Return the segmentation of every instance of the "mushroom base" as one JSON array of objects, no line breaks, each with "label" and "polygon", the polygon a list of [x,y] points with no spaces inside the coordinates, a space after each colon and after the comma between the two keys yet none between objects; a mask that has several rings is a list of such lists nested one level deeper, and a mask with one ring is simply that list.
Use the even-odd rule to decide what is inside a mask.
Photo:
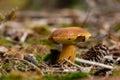
[{"label": "mushroom base", "polygon": [[63,45],[62,52],[60,54],[58,62],[61,63],[65,62],[64,61],[64,59],[67,59],[74,63],[76,55],[75,53],[75,49],[74,45],[64,44]]}]

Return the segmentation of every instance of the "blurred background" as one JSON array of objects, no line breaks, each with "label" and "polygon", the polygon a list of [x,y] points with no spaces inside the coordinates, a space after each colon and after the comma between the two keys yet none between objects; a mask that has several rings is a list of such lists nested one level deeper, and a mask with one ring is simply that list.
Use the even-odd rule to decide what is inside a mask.
[{"label": "blurred background", "polygon": [[[0,0],[0,13],[6,14],[13,9],[17,8],[18,6],[18,10],[16,12],[16,17],[12,23],[5,23],[4,26],[5,24],[9,25],[14,24],[11,26],[15,26],[14,22],[18,24],[15,24],[24,27],[28,26],[30,27],[42,26],[47,26],[52,31],[56,29],[56,28],[63,27],[78,26],[83,27],[87,29],[92,33],[93,37],[97,37],[97,35],[105,36],[110,34],[111,33],[118,37],[119,38],[120,38],[120,34],[119,36],[120,30],[120,0],[20,0],[22,1],[16,0]],[[36,29],[35,32],[37,32]],[[39,30],[38,32],[40,32]]]},{"label": "blurred background", "polygon": [[15,0],[0,0],[0,10],[8,10],[12,8],[17,6],[20,7],[21,10],[35,10],[39,11],[44,9],[47,10],[57,10],[66,8],[73,9],[85,10],[89,8],[90,9],[96,9],[102,11],[104,10],[105,12],[108,11],[119,11],[120,4],[120,0],[21,0],[23,1]]},{"label": "blurred background", "polygon": [[[29,22],[32,24],[38,24],[42,25],[57,26],[53,28],[64,26],[62,27],[69,26],[78,26],[90,28],[90,31],[94,34],[92,35],[97,35],[91,31],[96,29],[96,28],[100,30],[98,33],[99,35],[99,33],[104,35],[109,33],[110,32],[115,31],[119,31],[120,27],[120,0],[20,0],[22,1],[16,0],[0,0],[0,12],[4,14],[16,7],[20,8],[16,12],[16,19],[13,20],[18,21]],[[31,21],[32,20],[34,21]]]},{"label": "blurred background", "polygon": [[75,1],[71,0],[63,0],[65,1],[61,0],[21,0],[23,1],[15,0],[0,0],[0,5],[1,9],[0,7],[1,10],[5,10],[10,9],[17,6],[21,8],[21,10],[37,10],[38,11],[43,9],[50,10],[60,9],[67,8],[79,8],[83,9],[87,8],[87,5],[85,0],[73,0]]}]

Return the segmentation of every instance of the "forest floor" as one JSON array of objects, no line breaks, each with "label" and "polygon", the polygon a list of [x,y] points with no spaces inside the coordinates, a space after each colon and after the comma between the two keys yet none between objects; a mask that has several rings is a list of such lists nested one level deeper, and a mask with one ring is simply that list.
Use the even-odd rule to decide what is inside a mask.
[{"label": "forest floor", "polygon": [[[90,15],[87,13],[83,11],[73,10],[69,10],[65,9],[58,12],[51,13],[43,11],[39,12],[33,12],[29,11],[25,12],[17,12],[16,13],[14,9],[13,10],[4,15],[0,15],[0,69],[0,80],[119,80],[120,78],[120,24],[120,13],[116,13],[107,15],[107,16],[95,14],[96,13],[90,13]],[[48,39],[49,35],[55,30],[61,28],[67,28],[69,27],[80,27],[86,30],[91,33],[92,36],[85,42],[79,42],[75,45],[76,50],[76,54],[77,54],[75,63],[72,62],[68,59],[64,61],[72,65],[68,66],[67,66],[63,64],[58,64],[57,61],[57,57],[53,60],[51,59],[51,55],[53,59],[56,56],[52,54],[58,54],[62,47],[61,44],[57,44],[51,43]],[[88,63],[79,61],[78,59],[86,59],[89,61]],[[83,56],[87,56],[87,58],[85,57]]]}]

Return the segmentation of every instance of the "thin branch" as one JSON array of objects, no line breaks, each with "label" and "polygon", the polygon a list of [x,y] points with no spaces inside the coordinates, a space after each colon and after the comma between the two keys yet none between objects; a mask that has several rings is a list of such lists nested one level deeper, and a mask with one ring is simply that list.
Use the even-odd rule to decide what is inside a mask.
[{"label": "thin branch", "polygon": [[74,66],[75,66],[81,70],[81,66],[77,65],[78,64],[75,64],[69,60],[67,59],[64,60],[66,61],[73,65]]},{"label": "thin branch", "polygon": [[92,65],[97,66],[98,66],[110,69],[115,69],[111,66],[107,65],[101,63],[90,61],[83,59],[76,58],[75,60],[79,62]]},{"label": "thin branch", "polygon": [[82,72],[89,73],[92,67],[93,66],[87,67],[83,67],[76,64],[67,59],[64,60],[66,61],[73,65],[74,66],[75,66],[81,70]]},{"label": "thin branch", "polygon": [[26,31],[22,36],[20,40],[20,42],[25,42],[26,38],[27,38],[28,34]]}]

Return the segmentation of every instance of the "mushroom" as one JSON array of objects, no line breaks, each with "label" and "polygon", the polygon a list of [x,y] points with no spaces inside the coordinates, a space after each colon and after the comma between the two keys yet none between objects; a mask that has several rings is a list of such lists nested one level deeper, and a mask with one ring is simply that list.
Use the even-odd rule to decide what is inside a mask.
[{"label": "mushroom", "polygon": [[51,34],[48,38],[48,40],[54,43],[59,44],[61,43],[63,45],[62,50],[59,57],[58,62],[61,63],[65,60],[63,59],[68,59],[72,62],[76,61],[75,60],[76,55],[75,52],[75,48],[74,44],[76,44],[78,42],[83,42],[87,40],[91,35],[90,33],[83,29],[79,27],[68,27],[66,28],[60,28],[56,30],[52,33]]}]

